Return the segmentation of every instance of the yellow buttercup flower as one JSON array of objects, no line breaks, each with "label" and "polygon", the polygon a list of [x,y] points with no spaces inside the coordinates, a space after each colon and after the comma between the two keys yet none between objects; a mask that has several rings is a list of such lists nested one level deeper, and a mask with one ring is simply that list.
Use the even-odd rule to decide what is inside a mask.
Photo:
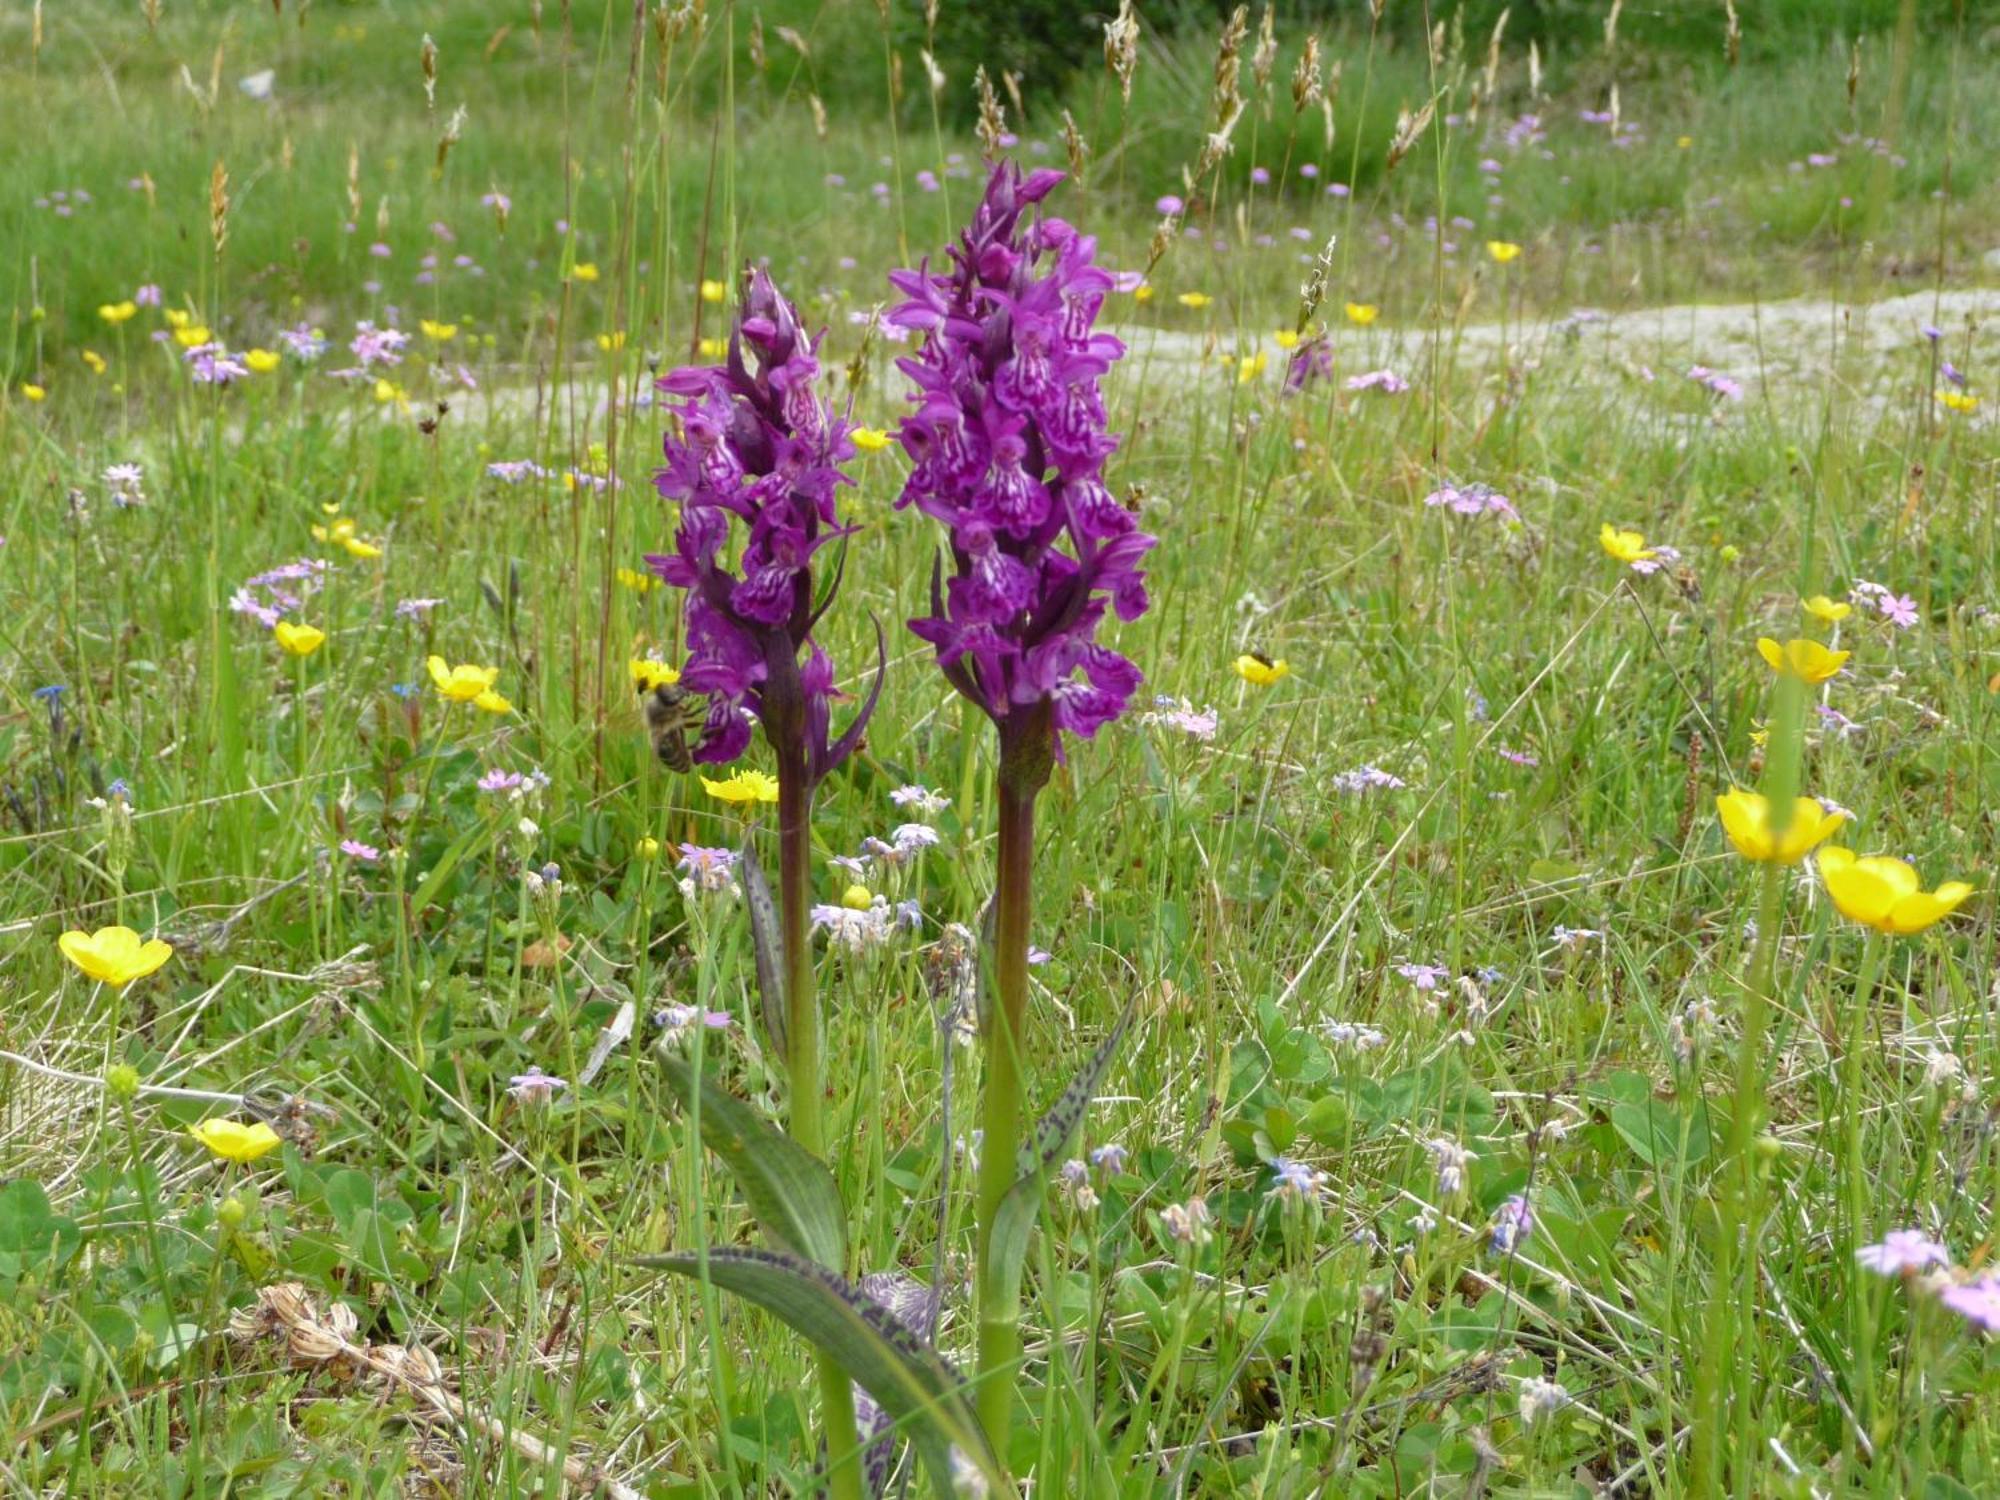
[{"label": "yellow buttercup flower", "polygon": [[21,392],[28,401],[35,403],[42,402],[46,397],[46,388],[36,383],[29,382],[21,385]]},{"label": "yellow buttercup flower", "polygon": [[779,785],[775,777],[757,770],[743,770],[722,781],[715,781],[703,775],[700,779],[704,790],[717,799],[729,803],[773,803],[777,801]]},{"label": "yellow buttercup flower", "polygon": [[1781,835],[1773,832],[1769,800],[1759,793],[1733,788],[1715,799],[1725,833],[1739,854],[1755,862],[1795,863],[1817,845],[1832,836],[1846,821],[1845,813],[1828,811],[1819,801],[1805,796],[1794,798],[1792,816]]},{"label": "yellow buttercup flower", "polygon": [[407,410],[410,404],[406,390],[399,384],[384,378],[379,378],[374,382],[373,392],[374,398],[379,404],[398,403]]},{"label": "yellow buttercup flower", "polygon": [[628,671],[636,693],[649,693],[659,686],[676,684],[681,676],[678,670],[656,659],[635,657],[628,660]]},{"label": "yellow buttercup flower", "polygon": [[1851,653],[1847,651],[1833,651],[1816,641],[1796,638],[1782,645],[1770,638],[1758,638],[1757,647],[1767,664],[1779,675],[1792,675],[1814,685],[1824,683],[1839,673]]},{"label": "yellow buttercup flower", "polygon": [[1522,247],[1516,243],[1498,240],[1491,240],[1486,243],[1487,254],[1497,263],[1504,265],[1512,262],[1522,254]]},{"label": "yellow buttercup flower", "polygon": [[274,636],[280,646],[291,655],[299,657],[310,656],[326,641],[325,632],[309,625],[280,620],[273,627]]},{"label": "yellow buttercup flower", "polygon": [[1184,307],[1197,310],[1209,306],[1213,300],[1209,295],[1198,291],[1190,291],[1179,294],[1176,299],[1179,304]]},{"label": "yellow buttercup flower", "polygon": [[353,557],[363,560],[371,560],[383,556],[383,547],[351,535],[341,541],[343,548]]},{"label": "yellow buttercup flower", "polygon": [[704,337],[699,340],[698,351],[703,358],[716,359],[722,358],[727,352],[728,346],[726,340],[716,337]]},{"label": "yellow buttercup flower", "polygon": [[59,951],[89,978],[122,989],[134,981],[158,971],[174,953],[172,946],[159,939],[142,940],[137,932],[124,926],[110,926],[88,933],[78,930],[65,931],[59,938]]},{"label": "yellow buttercup flower", "polygon": [[1255,687],[1270,687],[1290,673],[1289,664],[1282,658],[1272,659],[1251,653],[1244,653],[1235,658],[1233,666],[1238,676]]},{"label": "yellow buttercup flower", "polygon": [[1836,909],[1847,918],[1890,935],[1911,935],[1922,931],[1953,912],[1974,893],[1974,887],[1962,881],[1943,882],[1933,891],[1923,891],[1918,873],[1904,860],[1882,855],[1858,857],[1849,849],[1830,845],[1816,857],[1822,881]]},{"label": "yellow buttercup flower", "polygon": [[1675,142],[1677,149],[1685,150],[1690,148],[1693,143],[1693,137],[1684,134],[1677,137]]},{"label": "yellow buttercup flower", "polygon": [[873,895],[866,887],[858,883],[848,885],[841,898],[841,905],[849,910],[865,911],[870,909],[873,904]]},{"label": "yellow buttercup flower", "polygon": [[657,586],[660,581],[657,576],[649,572],[643,572],[625,567],[620,567],[615,570],[615,579],[619,585],[633,592],[642,594]]},{"label": "yellow buttercup flower", "polygon": [[255,373],[266,374],[273,372],[280,366],[281,358],[276,352],[260,348],[253,348],[245,353],[244,358],[247,367]]},{"label": "yellow buttercup flower", "polygon": [[1259,351],[1254,354],[1240,357],[1237,363],[1237,384],[1249,384],[1262,374],[1268,366],[1268,354],[1264,351]]},{"label": "yellow buttercup flower", "polygon": [[432,655],[427,658],[427,669],[430,677],[440,694],[449,702],[473,702],[491,690],[499,675],[499,669],[463,663],[449,666],[441,656]]},{"label": "yellow buttercup flower", "polygon": [[601,351],[608,352],[617,352],[625,346],[627,335],[623,330],[598,334],[596,342]]},{"label": "yellow buttercup flower", "polygon": [[91,349],[85,348],[80,351],[80,357],[93,374],[103,375],[108,365],[104,358]]},{"label": "yellow buttercup flower", "polygon": [[1639,531],[1618,529],[1608,522],[1601,525],[1599,539],[1602,549],[1613,558],[1627,565],[1656,558],[1657,553],[1645,546],[1643,535]]},{"label": "yellow buttercup flower", "polygon": [[1289,351],[1295,349],[1300,341],[1300,334],[1294,329],[1279,329],[1274,335],[1274,341],[1280,349]]},{"label": "yellow buttercup flower", "polygon": [[888,447],[892,441],[889,434],[883,429],[858,426],[851,430],[849,435],[856,448],[863,452],[873,453],[882,451]]},{"label": "yellow buttercup flower", "polygon": [[193,348],[212,342],[211,331],[205,325],[189,324],[177,327],[174,331],[174,338],[183,348]]},{"label": "yellow buttercup flower", "polygon": [[649,862],[658,858],[662,849],[660,841],[649,835],[641,837],[634,846],[635,858]]},{"label": "yellow buttercup flower", "polygon": [[1132,293],[1135,303],[1143,304],[1150,301],[1155,294],[1155,290],[1150,283],[1142,283],[1134,288]]},{"label": "yellow buttercup flower", "polygon": [[505,714],[511,712],[513,708],[510,700],[496,691],[488,689],[475,696],[472,700],[474,707],[482,711],[495,714]]},{"label": "yellow buttercup flower", "polygon": [[283,1141],[269,1124],[259,1121],[247,1125],[238,1121],[217,1118],[188,1127],[191,1135],[217,1157],[241,1165],[246,1165],[257,1160],[278,1147]]},{"label": "yellow buttercup flower", "polygon": [[712,304],[719,304],[725,300],[728,289],[726,283],[718,280],[705,279],[700,282],[700,296],[702,301]]},{"label": "yellow buttercup flower", "polygon": [[457,336],[458,328],[456,324],[426,319],[419,319],[419,329],[426,338],[435,343],[449,342]]},{"label": "yellow buttercup flower", "polygon": [[1977,395],[1956,391],[1947,390],[1938,392],[1938,400],[1950,410],[1963,415],[1968,415],[1976,411],[1980,404],[1980,399]]},{"label": "yellow buttercup flower", "polygon": [[595,283],[599,278],[599,271],[596,265],[590,262],[577,262],[573,268],[573,275],[576,280],[588,283]]},{"label": "yellow buttercup flower", "polygon": [[124,323],[136,314],[137,308],[135,301],[128,299],[117,303],[100,305],[97,312],[100,319],[109,324],[116,325]]},{"label": "yellow buttercup flower", "polygon": [[1821,594],[1802,599],[1802,608],[1809,614],[1830,624],[1839,622],[1851,613],[1852,607],[1850,603],[1833,600],[1826,595]]},{"label": "yellow buttercup flower", "polygon": [[193,320],[191,314],[185,310],[173,308],[166,308],[162,310],[163,316],[169,327],[177,330],[187,327]]},{"label": "yellow buttercup flower", "polygon": [[1375,322],[1379,314],[1379,307],[1375,305],[1350,302],[1345,305],[1345,314],[1349,321],[1358,326],[1368,326]]}]

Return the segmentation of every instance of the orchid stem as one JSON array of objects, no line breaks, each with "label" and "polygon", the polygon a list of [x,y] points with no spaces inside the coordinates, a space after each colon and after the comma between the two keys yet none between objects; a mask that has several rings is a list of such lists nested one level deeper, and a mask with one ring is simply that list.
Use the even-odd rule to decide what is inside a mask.
[{"label": "orchid stem", "polygon": [[[809,931],[812,785],[804,758],[779,753],[779,889],[786,990],[786,1048],[790,1087],[789,1124],[792,1137],[813,1156],[825,1159],[819,1029]],[[838,1362],[824,1354],[817,1356],[828,1454],[828,1491],[834,1500],[861,1500],[860,1450],[850,1378]]]},{"label": "orchid stem", "polygon": [[995,1453],[1005,1465],[1014,1411],[1014,1390],[1020,1353],[1018,1293],[1009,1296],[992,1272],[990,1249],[999,1209],[1016,1179],[1021,1129],[1020,1061],[1026,1010],[1035,801],[1041,781],[1012,775],[1004,754],[999,787],[998,861],[995,898],[994,999],[984,1020],[986,1071],[978,1177],[978,1401],[981,1420]]}]

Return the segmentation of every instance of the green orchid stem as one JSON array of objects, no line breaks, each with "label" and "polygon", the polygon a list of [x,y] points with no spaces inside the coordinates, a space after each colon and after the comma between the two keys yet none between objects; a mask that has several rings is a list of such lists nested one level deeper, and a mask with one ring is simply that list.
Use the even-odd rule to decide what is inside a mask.
[{"label": "green orchid stem", "polygon": [[[786,1051],[790,1084],[789,1127],[794,1140],[814,1156],[825,1160],[820,1038],[809,930],[812,784],[803,756],[779,753],[779,895],[786,992]],[[861,1500],[863,1491],[853,1394],[849,1376],[838,1362],[823,1354],[817,1356],[828,1457],[828,1491],[834,1500]]]},{"label": "green orchid stem", "polygon": [[977,1386],[980,1418],[996,1455],[1004,1467],[1009,1448],[1020,1353],[1018,1290],[1011,1293],[989,1274],[991,1241],[1001,1206],[1018,1176],[1022,1110],[1020,1068],[1028,994],[1028,962],[1032,904],[1032,864],[1036,800],[1052,769],[1052,738],[1045,706],[1025,724],[1003,731],[998,793],[998,838],[991,995],[982,1023],[986,1065],[978,1178]]}]

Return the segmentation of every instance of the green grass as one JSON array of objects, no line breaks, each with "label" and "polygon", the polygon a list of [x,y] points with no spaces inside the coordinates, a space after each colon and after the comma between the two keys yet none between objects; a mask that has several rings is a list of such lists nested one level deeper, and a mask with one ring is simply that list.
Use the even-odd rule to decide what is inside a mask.
[{"label": "green grass", "polygon": [[[1883,37],[1850,118],[1839,45],[1725,75],[1634,52],[1617,64],[1629,148],[1574,120],[1611,79],[1602,56],[1564,54],[1544,114],[1555,161],[1509,160],[1503,206],[1484,206],[1485,124],[1426,141],[1385,181],[1380,162],[1397,103],[1424,98],[1424,61],[1351,37],[1329,177],[1360,161],[1354,208],[1250,185],[1292,145],[1287,57],[1149,304],[1114,298],[1108,318],[1208,337],[1221,369],[1136,340],[1107,393],[1122,446],[1110,474],[1157,534],[1150,614],[1114,634],[1157,692],[1218,714],[1212,743],[1129,721],[1074,746],[1041,804],[1028,1092],[1051,1101],[1136,992],[1141,1007],[1076,1147],[1130,1150],[1088,1211],[1054,1189],[1028,1261],[1015,1469],[1046,1495],[1586,1493],[1962,1497],[2000,1486],[1994,1354],[1930,1293],[1857,1270],[1856,1246],[1917,1225],[1977,1268],[1993,1234],[1993,902],[1872,953],[1802,870],[1758,934],[1759,872],[1727,850],[1712,796],[1786,765],[1789,742],[1755,638],[1806,633],[1797,597],[1874,579],[1916,603],[1908,630],[1859,608],[1839,629],[1854,658],[1823,699],[1860,728],[1805,713],[1798,782],[1858,814],[1854,845],[1989,888],[1997,856],[1994,337],[1953,321],[1944,350],[1987,404],[1945,411],[1928,343],[1878,356],[1839,324],[1814,348],[1663,346],[1653,381],[1551,325],[1574,306],[1966,287],[1993,222],[1994,61],[1938,30],[1895,72]],[[706,1066],[775,1120],[784,1113],[741,905],[683,898],[670,847],[776,836],[649,761],[626,658],[679,649],[677,599],[617,582],[673,531],[650,483],[662,422],[631,395],[727,318],[694,285],[759,256],[829,330],[823,361],[838,390],[889,267],[939,249],[977,183],[913,178],[975,144],[932,128],[913,54],[896,136],[851,70],[873,10],[828,11],[810,73],[775,39],[760,77],[726,8],[658,74],[649,30],[629,100],[626,12],[501,25],[478,7],[169,7],[156,37],[127,9],[50,7],[39,58],[17,7],[0,25],[0,98],[54,144],[12,158],[0,202],[13,321],[0,430],[0,1210],[0,1461],[12,1489],[88,1494],[553,1493],[571,1455],[651,1495],[755,1495],[808,1486],[818,1392],[809,1351],[775,1319],[639,1268],[638,1256],[756,1238],[730,1178],[704,1159],[654,1059],[656,1007],[701,1003],[736,1018],[701,1040]],[[869,884],[922,905],[924,928],[865,960],[822,954],[830,1138],[855,1269],[946,1274],[942,1348],[969,1361],[977,1054],[941,1040],[953,922],[976,926],[994,870],[991,740],[899,623],[923,610],[937,528],[894,504],[905,469],[895,450],[856,460],[845,589],[824,630],[849,692],[866,691],[876,617],[891,658],[866,750],[821,789],[814,841],[829,860],[909,819],[888,793],[916,781],[951,797],[935,851]],[[1186,35],[1147,52],[1130,121],[1092,78],[1069,97],[1099,160],[1054,206],[1134,268],[1205,120],[1206,46]],[[544,1460],[222,1335],[231,1313],[285,1280],[353,1311],[358,1340],[430,1348],[465,1401],[549,1446]],[[158,313],[107,329],[94,310],[147,280],[240,349],[304,318],[336,338],[321,365],[196,387],[151,340]],[[1233,380],[1234,359],[1296,321],[1300,261],[1340,228],[1328,293],[1342,375],[1388,365],[1415,385],[1401,397]],[[212,1162],[183,1130],[227,1103],[97,1086],[121,1062],[152,1088],[295,1093],[332,1112],[251,1168]],[[300,662],[224,603],[250,575],[307,555],[337,564],[302,612],[329,640]],[[62,961],[58,934],[120,921],[178,944],[167,968],[118,996]],[[457,322],[392,372],[411,405],[331,380],[354,318]],[[572,1080],[626,998],[641,1019],[595,1081],[530,1110],[507,1087],[531,1065]],[[512,715],[443,708],[423,669],[426,655],[495,666]],[[857,368],[856,416],[893,427],[903,387],[879,338]],[[1605,520],[1681,549],[1681,568],[1640,578],[1596,545]],[[1443,478],[1511,496],[1521,524],[1424,506]],[[499,483],[485,466],[516,458],[616,475],[618,486]],[[1329,1174],[1313,1210],[1269,1198],[1275,1154]],[[1198,1250],[1163,1234],[1162,1212],[1203,1194],[1217,1230]],[[1757,937],[1770,938],[1763,1044],[1740,1056]],[[1490,1248],[1492,1215],[1524,1192],[1536,1223],[1515,1254]],[[221,94],[206,115],[177,83],[226,41]],[[549,784],[525,804],[476,788],[483,772],[540,768]],[[1421,225],[1439,204],[1479,216],[1449,261]],[[383,555],[360,559],[313,539],[335,505]],[[1558,1382],[1572,1404],[1530,1426],[1519,1404],[1528,1378]],[[228,244],[213,248],[207,192],[215,159],[231,174]],[[821,75],[845,108],[819,143],[802,95]],[[143,463],[148,503],[117,507],[99,474]],[[1679,377],[1696,360],[1751,382],[1734,403]],[[1471,1153],[1464,1191],[1440,1197],[1434,1142]],[[1905,169],[1833,142],[1846,129],[1896,138]],[[438,124],[463,100],[470,123],[435,179]],[[1353,796],[1335,778],[1368,763],[1407,785]],[[1261,690],[1230,667],[1247,650],[1290,664]],[[435,116],[416,66],[426,29],[442,53]],[[96,202],[63,220],[33,198],[78,185]],[[1508,50],[1504,120],[1526,109],[1524,60]],[[361,159],[362,217],[344,233],[349,142]],[[91,803],[117,777],[131,788],[131,827]],[[428,250],[486,268],[413,281]],[[495,184],[514,199],[505,236],[477,199]],[[1333,1042],[1329,1021],[1379,1029],[1374,1050]],[[1478,245],[1503,236],[1528,248],[1503,274]],[[526,875],[553,862],[562,892],[536,906]],[[1368,331],[1339,321],[1348,300],[1384,306]],[[850,877],[822,863],[815,898],[836,901]],[[276,66],[273,105],[234,86]]]}]

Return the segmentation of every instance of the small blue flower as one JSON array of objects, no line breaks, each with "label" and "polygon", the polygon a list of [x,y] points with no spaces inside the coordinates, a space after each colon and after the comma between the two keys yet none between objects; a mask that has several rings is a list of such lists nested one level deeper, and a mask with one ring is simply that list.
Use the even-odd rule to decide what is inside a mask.
[{"label": "small blue flower", "polygon": [[416,695],[419,690],[419,685],[413,682],[392,683],[390,691],[398,697],[406,700]]},{"label": "small blue flower", "polygon": [[56,703],[67,690],[66,684],[51,684],[35,689],[31,696],[40,701],[51,704]]}]

